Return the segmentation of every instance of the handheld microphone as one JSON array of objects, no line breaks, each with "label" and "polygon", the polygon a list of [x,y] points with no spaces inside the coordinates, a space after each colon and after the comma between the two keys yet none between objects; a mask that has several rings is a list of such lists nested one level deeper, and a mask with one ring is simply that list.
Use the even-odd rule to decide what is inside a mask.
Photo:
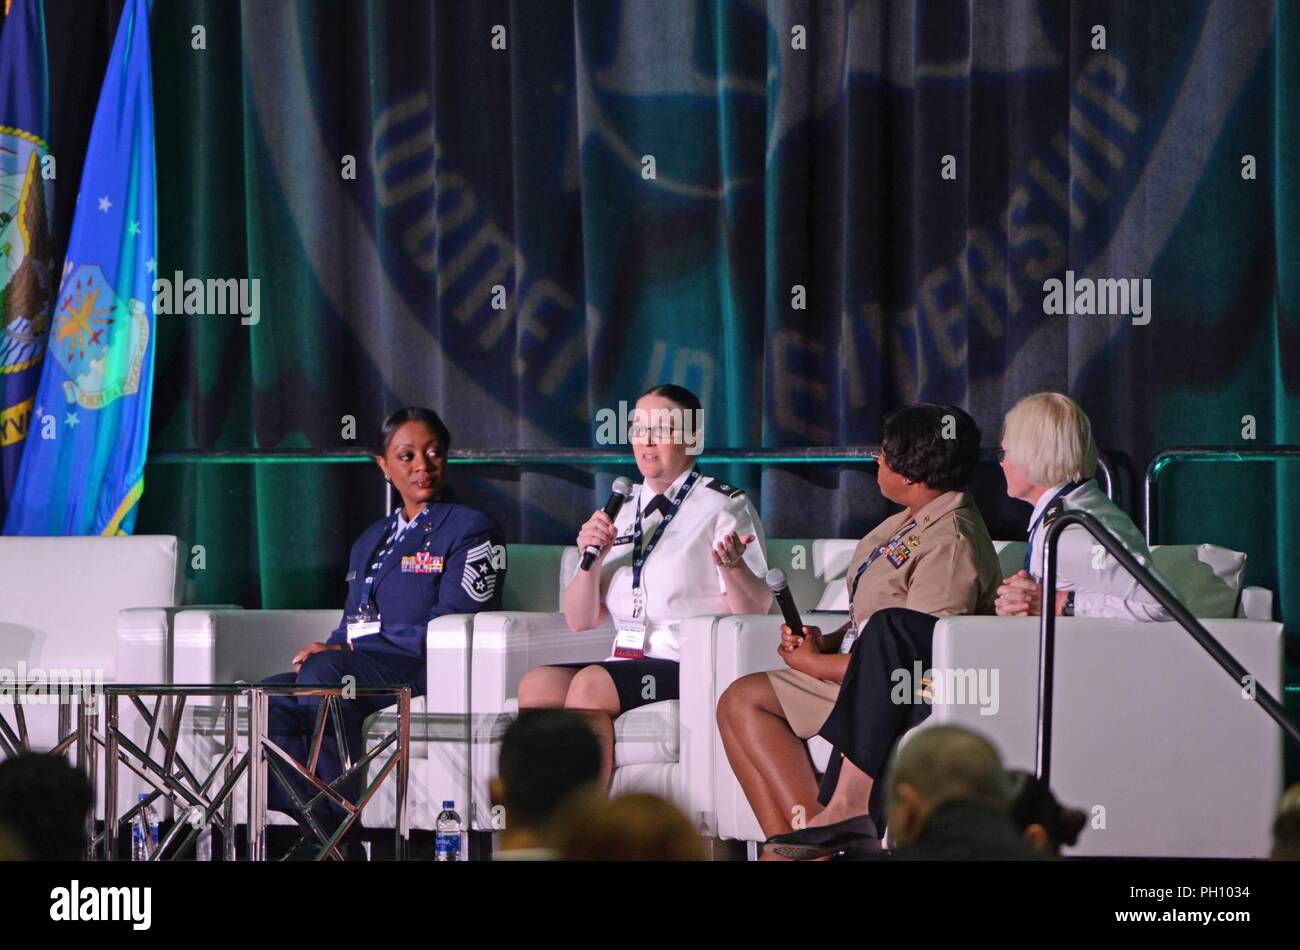
[{"label": "handheld microphone", "polygon": [[766,575],[766,583],[772,591],[779,607],[785,623],[795,635],[803,636],[803,625],[800,616],[788,587],[787,577],[784,571],[775,568],[768,571]]},{"label": "handheld microphone", "polygon": [[[633,487],[631,480],[621,475],[613,483],[610,496],[603,510],[606,515],[612,520],[616,518],[622,506],[630,495]],[[580,565],[582,571],[589,571],[596,558],[600,554],[601,548],[594,545],[588,545],[584,550]]]}]

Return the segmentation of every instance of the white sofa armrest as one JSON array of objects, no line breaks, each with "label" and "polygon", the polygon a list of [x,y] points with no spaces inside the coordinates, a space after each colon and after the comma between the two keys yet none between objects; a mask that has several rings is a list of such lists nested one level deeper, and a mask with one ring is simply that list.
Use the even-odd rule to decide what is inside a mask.
[{"label": "white sofa armrest", "polygon": [[[1176,622],[1143,623],[1095,618],[1068,618],[1057,622],[1051,788],[1064,804],[1084,810],[1090,818],[1074,854],[1191,857],[1256,857],[1268,854],[1270,820],[1282,783],[1281,739],[1277,726]],[[953,683],[952,693],[936,682],[931,716],[919,728],[952,723],[975,730],[994,742],[1008,767],[1032,769],[1034,765],[1037,707],[1038,620],[1034,618],[960,617],[940,619],[933,638],[932,665],[936,678]],[[1282,626],[1271,621],[1203,619],[1205,628],[1276,697],[1282,685]],[[962,677],[967,685],[963,702],[957,671],[975,671]],[[981,674],[989,690],[977,688]]]},{"label": "white sofa armrest", "polygon": [[570,631],[561,613],[496,611],[439,618],[429,623],[427,639],[427,733],[432,740],[427,749],[426,787],[416,792],[436,803],[449,798],[461,804],[468,827],[478,830],[492,829],[487,782],[495,771],[497,747],[506,722],[513,716],[519,681],[533,667],[554,663],[597,661],[608,657],[614,634],[612,625],[577,633]]},{"label": "white sofa armrest", "polygon": [[171,607],[134,607],[118,611],[116,630],[117,682],[133,684],[162,684],[172,682],[173,669],[174,625],[176,615],[185,610],[211,610],[234,611],[242,609],[237,605],[221,604]]},{"label": "white sofa armrest", "polygon": [[[610,623],[591,630],[576,632],[570,630],[562,614],[537,612],[484,612],[474,616],[470,663],[456,662],[439,646],[444,670],[459,668],[463,677],[468,671],[471,709],[475,714],[505,711],[507,701],[517,697],[519,680],[531,669],[541,665],[577,662],[596,662],[609,657],[615,630]],[[451,647],[452,656],[463,652],[464,646]],[[434,648],[431,640],[430,655],[431,670],[434,662]]]},{"label": "white sofa armrest", "polygon": [[[785,668],[777,652],[780,641],[780,630],[783,620],[779,614],[761,615],[723,615],[717,618],[715,658],[716,672],[716,691],[719,696],[734,681],[747,674]],[[846,612],[811,611],[801,615],[805,625],[819,627],[825,634],[837,629],[849,618]]]},{"label": "white sofa armrest", "polygon": [[[712,811],[716,816],[718,837],[745,840],[761,840],[762,836],[751,809],[729,765],[717,729],[716,707],[719,698],[729,685],[747,674],[784,668],[776,649],[780,642],[781,615],[725,615],[714,618],[695,618],[682,626],[693,637],[683,637],[681,760],[686,771],[686,791],[693,822],[698,820],[697,811]],[[712,688],[688,687],[686,678],[695,676],[694,666],[705,664],[702,625],[706,620],[713,624],[708,644],[713,666]],[[804,623],[828,632],[844,625],[847,613],[814,611],[803,614]]]}]

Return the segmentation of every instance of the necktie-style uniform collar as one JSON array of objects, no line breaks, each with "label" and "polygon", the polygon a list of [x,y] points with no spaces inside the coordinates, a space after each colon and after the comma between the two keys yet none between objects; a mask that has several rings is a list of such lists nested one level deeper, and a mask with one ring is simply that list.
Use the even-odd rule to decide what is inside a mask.
[{"label": "necktie-style uniform collar", "polygon": [[664,516],[671,508],[671,503],[668,497],[663,494],[657,494],[647,503],[644,509],[644,515],[648,517],[657,513]]}]

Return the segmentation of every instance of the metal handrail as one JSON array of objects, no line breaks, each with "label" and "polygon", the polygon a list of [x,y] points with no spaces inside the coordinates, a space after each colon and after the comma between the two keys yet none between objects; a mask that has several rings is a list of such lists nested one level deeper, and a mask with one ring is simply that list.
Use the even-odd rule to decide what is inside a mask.
[{"label": "metal handrail", "polygon": [[1056,591],[1056,546],[1065,527],[1076,524],[1085,528],[1147,592],[1151,594],[1220,666],[1240,685],[1249,680],[1254,686],[1254,698],[1294,742],[1300,745],[1300,729],[1287,718],[1284,708],[1181,603],[1176,596],[1129,552],[1114,535],[1090,514],[1077,510],[1063,512],[1048,525],[1044,543],[1043,582],[1039,653],[1038,714],[1036,745],[1036,771],[1038,778],[1046,784],[1050,782],[1052,707],[1056,621],[1054,606]]},{"label": "metal handrail", "polygon": [[1156,484],[1163,472],[1175,462],[1268,461],[1281,461],[1300,458],[1300,445],[1276,444],[1247,448],[1236,446],[1192,446],[1167,449],[1156,454],[1148,467],[1144,482],[1143,503],[1143,526],[1145,539],[1148,544],[1154,543],[1158,509],[1156,502]]}]

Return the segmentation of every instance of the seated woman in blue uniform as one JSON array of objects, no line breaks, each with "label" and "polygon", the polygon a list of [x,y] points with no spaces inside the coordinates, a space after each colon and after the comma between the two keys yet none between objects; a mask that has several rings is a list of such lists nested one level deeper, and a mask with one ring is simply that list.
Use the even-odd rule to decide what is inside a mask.
[{"label": "seated woman in blue uniform", "polygon": [[[265,682],[331,685],[343,683],[409,685],[415,697],[423,694],[426,683],[426,629],[429,621],[439,616],[499,609],[506,571],[504,538],[496,521],[486,514],[456,502],[446,484],[446,460],[452,437],[438,415],[427,408],[409,407],[392,412],[381,425],[375,461],[403,501],[400,510],[370,526],[352,546],[347,577],[347,596],[342,620],[325,641],[308,644],[292,658],[294,672],[276,675]],[[269,738],[300,762],[306,762],[320,699],[279,696],[269,699]],[[368,715],[397,701],[391,696],[349,698],[340,702],[350,761],[364,755],[362,725]],[[328,785],[343,773],[333,728],[327,728],[315,774]],[[305,820],[273,773],[268,782],[268,806]],[[314,807],[312,816],[331,834],[342,818],[342,810],[332,803]],[[301,776],[293,776],[294,790],[304,802],[316,792]],[[344,795],[354,802],[361,782],[358,774],[340,787]]]},{"label": "seated woman in blue uniform", "polygon": [[602,744],[602,786],[608,788],[613,769],[614,719],[631,708],[678,697],[679,628],[682,620],[696,615],[724,613],[765,613],[771,605],[761,521],[743,491],[699,474],[693,460],[701,445],[701,403],[693,393],[677,385],[656,385],[638,399],[629,435],[638,469],[644,477],[613,520],[599,509],[582,526],[576,539],[580,549],[600,549],[590,570],[578,570],[566,589],[563,603],[566,620],[573,632],[592,629],[612,617],[617,631],[610,658],[603,662],[536,667],[525,675],[519,686],[519,707],[565,707],[586,712]]},{"label": "seated woman in blue uniform", "polygon": [[[894,670],[930,669],[932,636],[938,617],[897,606],[873,613],[855,646],[834,707],[818,733],[836,748],[821,786],[820,802],[825,806],[802,830],[770,837],[768,849],[786,857],[809,857],[853,847],[883,828],[872,791],[892,749],[907,730],[929,715],[929,702],[897,703],[892,696]],[[1023,569],[1003,580],[996,593],[995,612],[1002,616],[1039,616],[1044,608],[1040,576],[1047,525],[1063,510],[1086,510],[1114,535],[1126,549],[1168,586],[1151,564],[1151,552],[1133,521],[1102,492],[1092,477],[1098,461],[1089,420],[1083,409],[1063,394],[1044,391],[1021,399],[1006,415],[999,455],[1009,495],[1033,506]],[[1152,622],[1171,619],[1168,614],[1113,557],[1097,557],[1092,536],[1080,525],[1064,529],[1058,541],[1058,588],[1050,608],[1057,616],[1081,616]]]}]

